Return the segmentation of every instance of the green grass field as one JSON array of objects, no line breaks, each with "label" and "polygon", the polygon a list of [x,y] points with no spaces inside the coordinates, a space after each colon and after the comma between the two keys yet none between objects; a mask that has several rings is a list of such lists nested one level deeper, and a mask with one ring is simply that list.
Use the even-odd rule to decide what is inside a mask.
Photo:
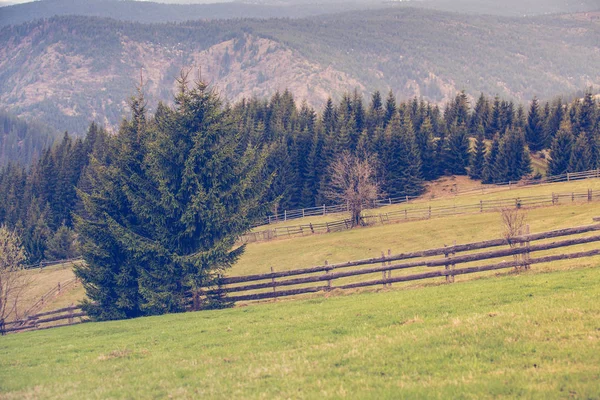
[{"label": "green grass field", "polygon": [[505,274],[448,285],[443,284],[410,290],[395,290],[287,301],[223,310],[181,314],[114,322],[96,323],[0,337],[0,399],[190,398],[373,398],[437,398],[530,398],[549,399],[570,398],[597,399],[600,395],[600,268],[578,267],[563,271],[541,272],[535,269],[521,274]]}]

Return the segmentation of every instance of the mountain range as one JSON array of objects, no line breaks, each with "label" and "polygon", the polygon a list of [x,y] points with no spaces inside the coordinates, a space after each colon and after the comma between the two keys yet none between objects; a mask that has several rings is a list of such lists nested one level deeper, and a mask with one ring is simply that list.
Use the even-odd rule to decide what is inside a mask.
[{"label": "mountain range", "polygon": [[[171,101],[176,80],[182,71],[191,71],[191,76],[211,82],[231,101],[253,96],[264,97],[289,88],[298,99],[319,107],[331,96],[339,98],[344,92],[356,90],[368,96],[375,90],[392,91],[400,98],[417,97],[440,103],[450,99],[461,89],[474,98],[481,92],[526,102],[535,96],[546,98],[600,85],[600,12],[544,15],[518,18],[489,15],[461,14],[390,4],[388,8],[345,12],[302,18],[200,20],[176,23],[144,23],[89,16],[59,16],[6,26],[0,30],[0,106],[21,117],[37,119],[61,131],[83,132],[92,119],[113,128],[127,112],[127,100],[136,90],[136,86],[142,79],[145,94],[151,108],[160,100]],[[59,0],[45,0],[38,3],[52,3]]]}]

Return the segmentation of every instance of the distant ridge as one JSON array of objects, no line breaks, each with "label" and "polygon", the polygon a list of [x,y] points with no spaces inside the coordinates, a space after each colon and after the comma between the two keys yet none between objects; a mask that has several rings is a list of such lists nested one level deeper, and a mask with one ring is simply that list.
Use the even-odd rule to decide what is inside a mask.
[{"label": "distant ridge", "polygon": [[600,19],[593,13],[516,18],[470,15],[401,7],[380,10],[365,10],[297,19],[192,21],[176,24],[141,24],[94,17],[62,16],[0,29],[0,105],[21,117],[36,118],[62,131],[83,133],[91,119],[114,128],[128,111],[126,100],[135,90],[141,67],[146,78],[146,94],[151,108],[160,100],[171,102],[176,77],[182,69],[201,65],[203,78],[214,84],[231,101],[246,97],[265,97],[289,88],[298,101],[307,100],[312,106],[321,107],[330,95],[338,98],[345,92],[357,90],[367,97],[376,89],[386,94],[390,89],[401,99],[416,97],[442,104],[463,89],[473,99],[481,92],[523,102],[537,96],[544,99],[589,88],[600,89],[600,55],[597,50],[600,33]]}]

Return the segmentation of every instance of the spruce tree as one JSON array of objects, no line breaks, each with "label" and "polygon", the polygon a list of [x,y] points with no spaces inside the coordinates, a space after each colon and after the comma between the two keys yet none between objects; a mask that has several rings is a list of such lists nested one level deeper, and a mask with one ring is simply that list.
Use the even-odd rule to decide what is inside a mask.
[{"label": "spruce tree", "polygon": [[489,102],[482,92],[476,103],[475,108],[472,114],[470,122],[470,132],[478,132],[479,126],[483,126],[484,128],[488,125],[489,121],[490,113],[490,109]]},{"label": "spruce tree", "polygon": [[584,172],[595,168],[593,156],[593,150],[590,144],[590,140],[589,135],[585,132],[581,132],[577,138],[573,146],[569,163],[568,172]]},{"label": "spruce tree", "polygon": [[571,130],[570,122],[568,118],[564,118],[557,133],[553,140],[550,152],[550,160],[548,164],[548,171],[549,175],[559,175],[568,172],[573,146],[575,140]]},{"label": "spruce tree", "polygon": [[123,123],[117,136],[112,140],[112,153],[108,163],[91,163],[90,174],[94,176],[91,190],[82,194],[86,215],[78,217],[77,224],[86,264],[76,269],[76,275],[82,279],[89,301],[84,303],[85,310],[95,319],[114,319],[181,311],[185,309],[188,294],[215,283],[219,275],[239,258],[245,247],[232,248],[236,239],[260,218],[270,204],[262,202],[271,179],[264,171],[266,153],[250,147],[240,158],[236,151],[240,135],[234,125],[230,110],[223,107],[220,98],[202,82],[188,90],[186,80],[182,77],[175,106],[161,123],[146,120],[143,98],[137,97],[132,102],[132,118]]},{"label": "spruce tree", "polygon": [[502,182],[506,182],[510,181],[514,182],[518,181],[524,176],[531,173],[531,160],[526,145],[524,134],[516,129],[508,129],[500,142],[498,153],[495,164],[496,170],[496,180]]},{"label": "spruce tree", "polygon": [[466,175],[466,168],[469,164],[469,156],[470,152],[469,139],[465,123],[458,125],[455,122],[450,128],[450,133],[448,137],[448,145],[445,158],[447,170],[452,174],[459,175]]},{"label": "spruce tree", "polygon": [[436,168],[435,153],[435,147],[433,129],[430,118],[427,116],[416,133],[416,141],[420,156],[422,174],[424,179],[431,180],[438,177]]},{"label": "spruce tree", "polygon": [[[561,126],[565,113],[561,98],[554,101],[551,107],[549,115],[545,122],[544,127],[545,146],[550,147]],[[571,129],[569,129],[571,132],[572,133]]]},{"label": "spruce tree", "polygon": [[387,126],[389,122],[390,122],[397,110],[395,97],[392,91],[390,90],[387,97],[385,109],[384,126]]},{"label": "spruce tree", "polygon": [[495,135],[492,141],[492,144],[490,148],[486,153],[485,162],[482,175],[482,183],[489,184],[498,181],[496,173],[496,162],[497,162],[500,144],[500,140],[499,135]]},{"label": "spruce tree", "polygon": [[502,108],[500,98],[497,96],[495,96],[490,118],[490,122],[486,131],[486,138],[492,138],[496,135],[503,135],[502,125],[503,127],[502,114]]},{"label": "spruce tree", "polygon": [[575,135],[578,136],[583,132],[589,133],[594,131],[597,121],[597,110],[595,101],[591,90],[586,90],[586,91],[582,100],[578,102],[579,104],[576,117],[577,123],[573,127]]},{"label": "spruce tree", "polygon": [[392,118],[385,131],[387,146],[387,151],[384,159],[385,177],[384,185],[386,194],[391,197],[403,196],[407,195],[411,196],[420,194],[423,189],[419,151],[415,139],[415,135],[409,115],[406,112],[401,119],[398,111]]},{"label": "spruce tree", "polygon": [[526,136],[527,142],[531,151],[537,151],[541,150],[546,142],[544,135],[544,124],[543,116],[539,107],[539,101],[535,96],[531,103],[528,115],[526,127]]},{"label": "spruce tree", "polygon": [[469,173],[469,176],[473,179],[482,179],[484,170],[485,162],[485,157],[486,147],[485,142],[484,129],[482,125],[480,125],[478,131],[478,135],[476,136],[474,148],[471,154]]}]

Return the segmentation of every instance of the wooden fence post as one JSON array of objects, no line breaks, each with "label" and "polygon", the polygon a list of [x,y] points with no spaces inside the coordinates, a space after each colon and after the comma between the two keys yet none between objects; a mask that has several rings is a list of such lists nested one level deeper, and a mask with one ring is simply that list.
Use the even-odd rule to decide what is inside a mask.
[{"label": "wooden fence post", "polygon": [[588,189],[588,202],[591,202],[592,200],[592,189]]},{"label": "wooden fence post", "polygon": [[480,200],[480,212],[483,212],[483,200]]},{"label": "wooden fence post", "polygon": [[[331,281],[329,278],[327,281],[327,291],[331,291]],[[330,275],[330,270],[328,269],[326,269],[325,272],[326,275]],[[328,262],[326,259],[325,261],[325,266],[329,265],[328,264]]]},{"label": "wooden fence post", "polygon": [[[455,281],[455,277],[453,274],[453,272],[455,268],[455,264],[453,261],[451,264],[451,274],[449,278],[449,282],[452,283]],[[454,240],[453,245],[451,256],[451,260],[453,260],[456,253],[455,251],[456,245],[456,240]]]},{"label": "wooden fence post", "polygon": [[[274,277],[272,277],[271,280],[272,284],[273,292],[276,298],[276,282]],[[272,267],[270,267],[271,273],[274,273],[274,268]]]},{"label": "wooden fence post", "polygon": [[313,234],[315,233],[314,230],[312,223],[309,223],[312,235]]},{"label": "wooden fence post", "polygon": [[[387,271],[383,270],[382,273],[382,279],[384,280],[383,285],[384,289],[386,287],[387,283],[385,282],[387,275]],[[382,265],[384,268],[387,264],[385,258],[385,254],[382,250],[381,255],[382,260],[383,258]]]},{"label": "wooden fence post", "polygon": [[[525,269],[525,254],[523,253],[520,255],[514,255],[515,261],[518,261],[518,265],[514,267],[517,270]],[[523,234],[523,228],[519,228],[517,232],[517,236],[522,236]],[[526,244],[524,242],[520,242],[519,247],[523,248]]]},{"label": "wooden fence post", "polygon": [[[449,255],[448,251],[447,250],[447,246],[448,245],[444,244],[444,257],[446,260],[445,266],[445,270],[448,271],[449,267],[448,259]],[[445,277],[447,283],[449,280],[449,276],[447,275]]]},{"label": "wooden fence post", "polygon": [[552,192],[552,205],[555,205],[555,199],[554,192]]},{"label": "wooden fence post", "polygon": [[574,197],[574,192],[572,192],[572,202],[574,202],[575,196]]},{"label": "wooden fence post", "polygon": [[[392,276],[392,271],[390,268],[388,271],[388,280],[391,280]],[[391,254],[391,249],[388,249],[388,258],[390,258],[392,253]],[[392,283],[390,282],[388,282],[388,287],[391,287],[392,285]],[[388,266],[391,266],[391,260],[388,261]]]},{"label": "wooden fence post", "polygon": [[525,257],[525,269],[528,270],[530,269],[530,239],[529,241],[530,227],[528,223],[525,228],[525,234],[527,235],[526,246],[527,252],[526,250]]},{"label": "wooden fence post", "polygon": [[403,210],[405,211],[405,219],[407,220],[408,219],[407,216],[407,209]]},{"label": "wooden fence post", "polygon": [[[69,317],[68,318],[68,322],[69,324],[73,324],[74,320],[73,322],[73,309],[71,308],[68,313]],[[75,304],[71,303],[71,307],[75,306],[73,305]]]},{"label": "wooden fence post", "polygon": [[431,206],[429,206],[428,213],[428,218],[431,219]]},{"label": "wooden fence post", "polygon": [[329,227],[328,222],[326,222],[326,232],[329,233],[330,232],[330,228]]}]

